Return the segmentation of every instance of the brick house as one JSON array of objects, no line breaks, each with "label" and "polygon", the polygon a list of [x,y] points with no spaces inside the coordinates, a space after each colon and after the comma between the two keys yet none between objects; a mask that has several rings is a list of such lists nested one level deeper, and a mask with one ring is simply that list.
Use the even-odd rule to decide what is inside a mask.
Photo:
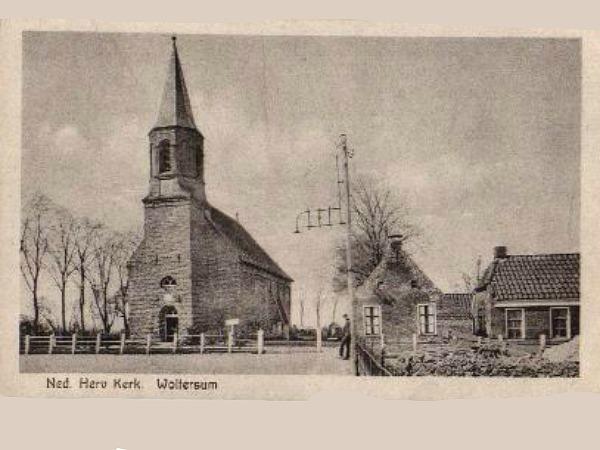
[{"label": "brick house", "polygon": [[128,296],[130,329],[132,336],[139,337],[150,334],[168,341],[176,331],[181,335],[220,330],[226,319],[239,319],[242,329],[262,328],[269,332],[284,332],[289,325],[291,285],[292,279],[277,265],[244,228],[240,223],[212,206],[206,198],[204,176],[204,137],[195,124],[174,37],[173,47],[157,122],[149,134],[149,193],[144,199],[144,238],[130,259]]},{"label": "brick house", "polygon": [[402,340],[411,339],[413,334],[417,334],[421,339],[439,339],[463,333],[472,333],[472,322],[470,312],[470,294],[444,294],[401,247],[401,238],[392,235],[391,247],[381,262],[357,290],[355,295],[360,309],[358,316],[362,322],[359,326],[359,334],[369,339],[381,339],[382,333],[386,340]]},{"label": "brick house", "polygon": [[474,327],[476,334],[493,337],[500,335],[507,339],[518,341],[538,339],[540,335],[545,335],[549,342],[567,340],[579,334],[580,295],[579,284],[580,259],[578,253],[566,254],[508,255],[506,247],[496,247],[494,251],[494,259],[487,268],[475,292],[473,304]]},{"label": "brick house", "polygon": [[442,296],[438,310],[437,319],[438,325],[444,336],[473,336],[474,326],[472,311],[473,293],[446,293]]}]

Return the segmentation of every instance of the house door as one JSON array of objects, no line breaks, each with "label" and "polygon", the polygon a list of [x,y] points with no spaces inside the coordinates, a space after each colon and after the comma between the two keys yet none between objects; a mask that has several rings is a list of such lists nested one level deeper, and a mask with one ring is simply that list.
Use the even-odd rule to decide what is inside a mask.
[{"label": "house door", "polygon": [[484,337],[487,337],[487,330],[485,313],[486,312],[481,309],[478,310],[477,319],[477,326],[476,335]]}]

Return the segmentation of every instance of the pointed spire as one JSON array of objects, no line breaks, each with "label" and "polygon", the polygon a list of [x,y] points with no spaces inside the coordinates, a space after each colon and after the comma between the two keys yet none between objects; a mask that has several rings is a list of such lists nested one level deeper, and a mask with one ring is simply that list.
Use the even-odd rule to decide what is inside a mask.
[{"label": "pointed spire", "polygon": [[154,128],[176,126],[191,128],[196,128],[193,117],[192,110],[176,46],[176,37],[172,36],[173,47],[168,69],[166,81],[157,121]]}]

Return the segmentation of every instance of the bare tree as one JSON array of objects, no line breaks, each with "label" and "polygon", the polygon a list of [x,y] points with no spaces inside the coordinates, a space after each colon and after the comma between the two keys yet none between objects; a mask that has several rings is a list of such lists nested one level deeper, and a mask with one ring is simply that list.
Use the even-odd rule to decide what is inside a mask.
[{"label": "bare tree", "polygon": [[99,229],[100,225],[92,222],[87,219],[81,219],[77,225],[76,242],[75,241],[76,251],[75,260],[74,264],[79,275],[78,283],[79,293],[79,324],[82,332],[86,331],[85,317],[86,305],[86,298],[85,300],[87,273],[90,269],[90,265],[93,259],[92,250],[92,245]]},{"label": "bare tree", "polygon": [[60,326],[56,323],[55,318],[51,310],[47,305],[45,301],[40,301],[40,318],[53,333],[55,333],[60,330]]},{"label": "bare tree", "polygon": [[40,305],[39,290],[40,276],[45,264],[45,260],[47,255],[49,242],[48,235],[48,224],[49,218],[50,202],[48,198],[38,193],[32,199],[27,205],[22,226],[20,244],[20,252],[22,256],[20,264],[20,269],[26,284],[32,295],[33,308],[34,312],[33,327],[35,332],[39,331],[40,319]]},{"label": "bare tree", "polygon": [[76,224],[75,220],[69,211],[63,208],[54,207],[49,244],[50,261],[49,270],[52,279],[60,292],[61,300],[61,323],[63,332],[67,332],[66,303],[66,293],[68,281],[77,268],[74,262],[77,248],[76,243]]},{"label": "bare tree", "polygon": [[482,277],[481,270],[482,262],[481,255],[479,255],[475,263],[475,268],[474,273],[470,273],[464,272],[461,274],[465,291],[466,292],[471,292],[478,286],[481,281],[481,275]]},{"label": "bare tree", "polygon": [[115,307],[118,313],[122,318],[126,335],[129,336],[128,298],[127,294],[129,282],[128,273],[128,265],[130,257],[137,246],[139,242],[139,238],[138,233],[130,232],[115,235],[115,254],[114,261],[118,284],[118,290],[115,296]]},{"label": "bare tree", "polygon": [[339,296],[335,294],[334,294],[333,298],[332,311],[332,323],[335,323],[336,318],[337,308],[339,300]]},{"label": "bare tree", "polygon": [[104,227],[100,227],[92,242],[92,262],[86,276],[89,284],[92,290],[95,309],[101,321],[104,333],[110,333],[117,315],[114,301],[111,297],[111,289],[116,262],[118,244],[113,233]]},{"label": "bare tree", "polygon": [[[352,218],[354,225],[354,234],[351,244],[353,265],[351,269],[357,286],[362,284],[372,271],[382,260],[388,247],[390,234],[401,235],[402,242],[413,242],[420,238],[421,234],[419,229],[410,217],[410,212],[386,185],[363,177],[358,179],[354,184],[351,195]],[[345,244],[340,243],[336,250],[337,270],[334,277],[334,290],[338,291],[346,288]]]},{"label": "bare tree", "polygon": [[320,287],[317,293],[315,302],[317,333],[321,333],[322,326],[321,321],[321,315],[322,309],[326,301],[326,298],[322,287]]},{"label": "bare tree", "polygon": [[303,292],[299,292],[299,303],[300,323],[300,328],[303,329],[304,327],[304,321],[305,305],[305,301]]}]

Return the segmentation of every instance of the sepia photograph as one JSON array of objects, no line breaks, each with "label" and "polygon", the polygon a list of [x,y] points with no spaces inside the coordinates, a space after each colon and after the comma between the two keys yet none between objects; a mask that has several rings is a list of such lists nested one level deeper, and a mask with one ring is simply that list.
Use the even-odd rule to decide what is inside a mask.
[{"label": "sepia photograph", "polygon": [[[339,36],[30,30],[22,32],[21,191],[20,262],[19,371],[23,374],[321,375],[355,377],[478,377],[571,378],[580,376],[580,255],[582,87],[582,41],[578,38],[539,37]],[[52,388],[70,380],[51,376]]]}]

